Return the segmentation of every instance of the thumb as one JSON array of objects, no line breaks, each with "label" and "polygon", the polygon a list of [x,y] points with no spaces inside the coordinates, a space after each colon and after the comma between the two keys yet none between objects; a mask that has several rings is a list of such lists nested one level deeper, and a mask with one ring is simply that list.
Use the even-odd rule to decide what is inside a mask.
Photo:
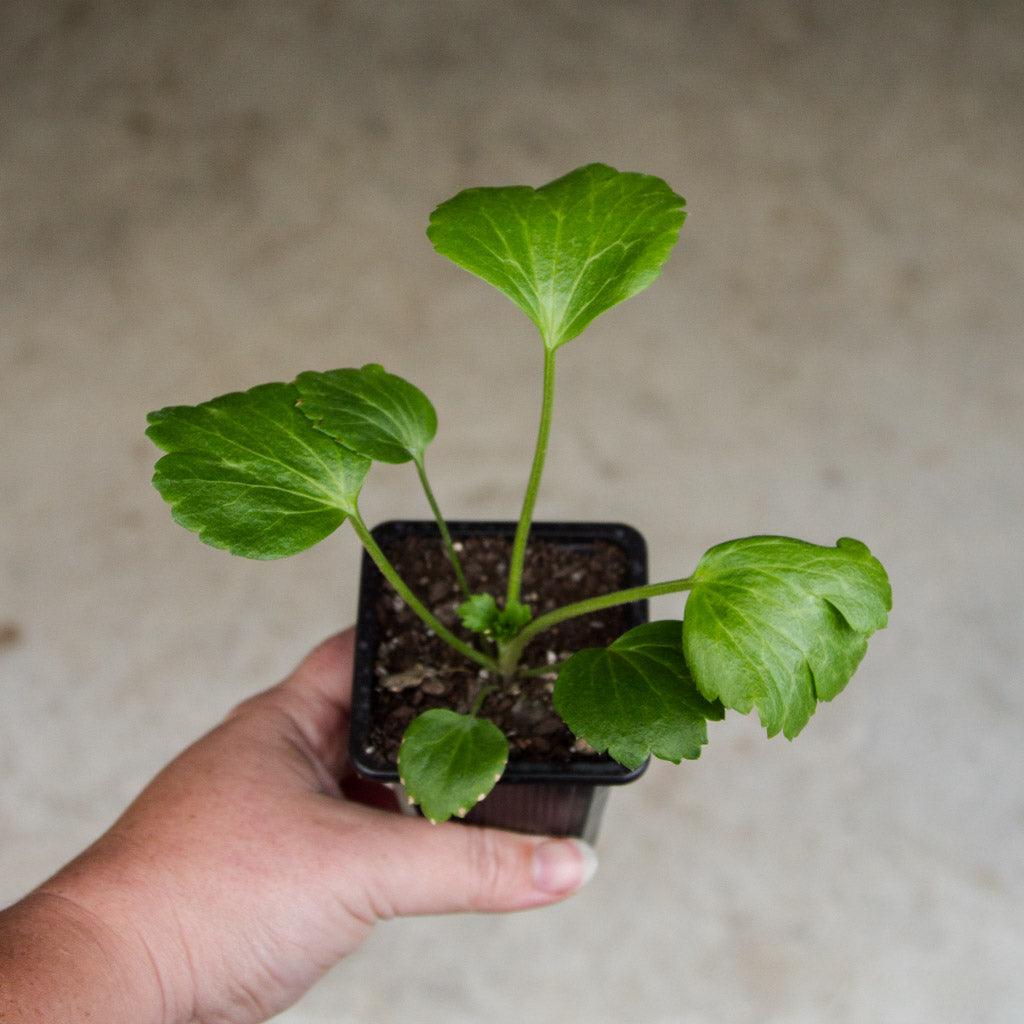
[{"label": "thumb", "polygon": [[378,918],[457,912],[495,912],[521,910],[558,902],[583,887],[594,875],[598,861],[592,847],[576,839],[553,839],[453,823],[434,825],[422,819],[395,816],[386,849],[369,858],[372,872],[370,891]]}]

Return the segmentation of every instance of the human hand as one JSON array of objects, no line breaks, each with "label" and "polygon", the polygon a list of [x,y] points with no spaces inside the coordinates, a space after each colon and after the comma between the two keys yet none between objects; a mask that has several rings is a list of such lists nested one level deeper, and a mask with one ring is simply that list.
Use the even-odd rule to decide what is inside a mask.
[{"label": "human hand", "polygon": [[[203,1021],[255,1024],[288,1007],[340,959],[358,947],[376,921],[403,915],[465,911],[508,911],[553,904],[587,882],[595,865],[588,847],[571,840],[551,840],[449,823],[436,825],[370,805],[389,791],[356,784],[346,758],[353,636],[348,630],[317,647],[283,683],[239,705],[223,722],[164,769],[102,838],[25,901],[29,923],[54,916],[80,929],[102,954],[107,984],[117,984],[126,1019],[134,1024]],[[109,998],[103,1005],[110,1024],[114,1013]]]}]

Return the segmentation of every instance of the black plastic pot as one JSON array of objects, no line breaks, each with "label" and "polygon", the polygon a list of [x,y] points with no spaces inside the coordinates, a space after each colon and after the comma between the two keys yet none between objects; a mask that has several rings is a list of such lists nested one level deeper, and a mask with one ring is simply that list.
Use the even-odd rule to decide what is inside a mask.
[{"label": "black plastic pot", "polygon": [[[465,817],[464,822],[540,834],[577,837],[594,842],[610,787],[634,781],[647,767],[630,770],[607,757],[590,757],[564,763],[510,762],[496,788]],[[384,578],[368,555],[364,554],[361,575],[353,688],[350,751],[353,763],[363,778],[400,786],[397,769],[367,751],[377,683],[374,667],[381,636],[375,608]],[[613,543],[625,552],[629,566],[622,587],[638,586],[647,582],[646,544],[635,529],[619,524],[563,523],[534,523],[530,537],[580,549],[599,541]],[[384,551],[399,538],[411,536],[439,537],[437,525],[431,521],[391,521],[374,528],[373,535]],[[449,525],[455,541],[471,536],[514,537],[515,522],[456,522]],[[627,606],[630,628],[648,621],[647,601],[638,601]]]}]

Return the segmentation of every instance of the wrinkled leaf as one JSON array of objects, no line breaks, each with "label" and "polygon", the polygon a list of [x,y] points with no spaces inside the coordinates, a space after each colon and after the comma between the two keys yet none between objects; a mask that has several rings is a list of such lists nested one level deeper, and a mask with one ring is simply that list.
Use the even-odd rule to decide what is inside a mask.
[{"label": "wrinkled leaf", "polygon": [[367,459],[345,449],[315,429],[295,407],[299,392],[290,384],[271,383],[242,392],[228,394],[199,405],[169,407],[149,414],[147,435],[166,453],[156,464],[153,485],[171,505],[174,521],[197,533],[205,543],[249,558],[270,559],[287,556],[308,548],[334,531],[355,509],[355,502],[370,464]]},{"label": "wrinkled leaf", "polygon": [[410,799],[417,804],[428,819],[436,823],[456,815],[462,817],[492,789],[502,774],[508,757],[508,743],[502,731],[488,720],[443,709],[432,709],[415,718],[407,728],[399,753],[398,763],[401,780]]},{"label": "wrinkled leaf", "polygon": [[459,607],[458,611],[463,625],[472,632],[484,633],[492,629],[500,613],[496,600],[490,593],[479,593],[472,596]]},{"label": "wrinkled leaf", "polygon": [[537,189],[526,186],[467,189],[439,206],[432,215],[427,234],[438,252],[500,289],[536,323],[548,348],[552,350],[580,334],[595,317],[647,287],[656,279],[675,242],[684,219],[683,202],[659,177],[621,172],[602,164],[589,164]]},{"label": "wrinkled leaf", "polygon": [[516,601],[504,609],[500,609],[494,597],[487,592],[473,595],[459,607],[458,611],[464,626],[472,631],[504,641],[511,639],[531,620],[531,608]]},{"label": "wrinkled leaf", "polygon": [[697,689],[686,666],[682,649],[682,622],[660,621],[637,626],[603,649],[586,649],[575,654],[562,665],[554,690],[554,706],[574,734],[582,738],[599,752],[607,751],[615,759],[631,769],[640,766],[650,754],[677,763],[684,758],[697,759],[707,739],[707,719],[720,720],[725,711],[717,701],[709,701]]},{"label": "wrinkled leaf", "polygon": [[395,464],[421,458],[425,449],[436,433],[437,419],[433,406],[420,390],[399,376],[388,373],[378,364],[369,364],[359,369],[340,369],[324,372],[304,372],[297,377],[296,384],[302,399],[300,409],[318,428],[348,448],[372,459]]},{"label": "wrinkled leaf", "polygon": [[819,700],[831,700],[845,687],[865,653],[869,636],[886,625],[892,594],[884,568],[861,542],[844,537],[832,548],[780,537],[752,537],[715,546],[703,556],[693,577],[695,583],[686,604],[682,643],[687,663],[702,693],[746,714],[755,706],[769,737],[781,731],[789,738],[796,736],[811,717]]}]

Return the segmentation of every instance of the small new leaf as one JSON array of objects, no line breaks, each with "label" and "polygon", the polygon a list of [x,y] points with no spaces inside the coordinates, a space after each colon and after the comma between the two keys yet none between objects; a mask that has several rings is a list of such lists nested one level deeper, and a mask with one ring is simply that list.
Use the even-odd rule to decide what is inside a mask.
[{"label": "small new leaf", "polygon": [[195,533],[207,544],[253,559],[275,559],[303,551],[331,533],[356,509],[356,500],[371,462],[317,431],[297,409],[298,391],[290,384],[270,383],[242,392],[228,394],[199,405],[169,407],[149,414],[147,434],[166,454],[157,462],[152,483],[171,506],[174,520]]},{"label": "small new leaf", "polygon": [[819,700],[830,700],[843,690],[865,653],[869,636],[886,625],[891,606],[891,590],[885,570],[861,542],[844,537],[832,548],[780,537],[753,537],[720,544],[704,554],[694,574],[683,626],[683,647],[688,665],[700,691],[745,714],[755,707],[769,736],[782,732],[789,738],[795,737],[811,717]]},{"label": "small new leaf", "polygon": [[518,602],[510,602],[500,613],[495,628],[496,638],[500,641],[507,641],[517,635],[532,619],[531,607]]},{"label": "small new leaf", "polygon": [[499,289],[523,310],[538,327],[548,349],[553,350],[580,334],[595,317],[647,287],[658,277],[683,224],[685,201],[656,176],[622,172],[597,163],[586,165],[537,189],[526,186],[465,189],[433,212],[427,234],[437,251]]},{"label": "small new leaf", "polygon": [[467,629],[480,634],[485,634],[493,630],[499,614],[499,610],[495,598],[490,593],[479,593],[472,596],[459,607],[458,611],[463,624]]},{"label": "small new leaf", "polygon": [[490,593],[481,593],[472,596],[459,607],[458,611],[464,626],[474,632],[503,641],[511,640],[532,618],[530,607],[515,601],[504,609],[499,609],[495,599]]},{"label": "small new leaf", "polygon": [[574,734],[584,739],[599,752],[607,751],[613,758],[631,769],[639,766],[651,755],[677,763],[682,759],[697,759],[707,739],[707,720],[719,720],[725,716],[720,702],[707,699],[699,692],[690,675],[682,652],[682,622],[658,621],[634,628],[604,649],[586,649],[571,656],[560,669],[554,692],[554,706]]},{"label": "small new leaf", "polygon": [[456,816],[464,817],[475,804],[489,793],[503,773],[508,756],[508,743],[502,731],[490,721],[444,709],[432,709],[415,718],[407,728],[399,753],[398,762],[401,779],[409,798],[419,806],[425,816],[434,823]]},{"label": "small new leaf", "polygon": [[437,428],[436,413],[428,398],[417,388],[399,376],[388,373],[379,364],[369,364],[359,369],[340,369],[324,372],[303,372],[295,381],[301,397],[301,410],[317,428],[350,449],[372,459],[395,464],[421,459]]}]

